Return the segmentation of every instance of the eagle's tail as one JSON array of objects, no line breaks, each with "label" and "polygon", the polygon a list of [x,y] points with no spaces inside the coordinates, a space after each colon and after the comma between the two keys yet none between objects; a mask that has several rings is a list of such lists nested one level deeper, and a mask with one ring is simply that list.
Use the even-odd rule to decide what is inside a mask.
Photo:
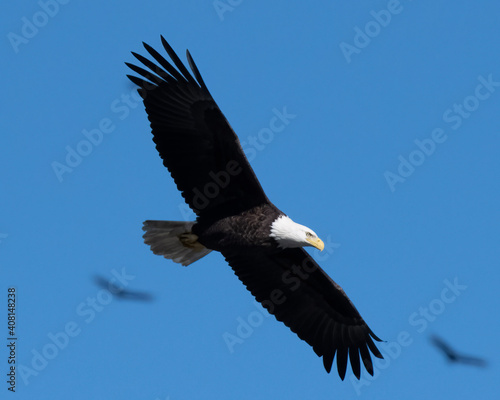
[{"label": "eagle's tail", "polygon": [[143,236],[145,244],[149,245],[154,254],[161,255],[176,262],[186,266],[194,262],[208,254],[211,250],[205,247],[197,241],[198,237],[192,233],[192,228],[195,222],[175,221],[164,221],[148,220],[144,222],[143,230],[146,232]]}]

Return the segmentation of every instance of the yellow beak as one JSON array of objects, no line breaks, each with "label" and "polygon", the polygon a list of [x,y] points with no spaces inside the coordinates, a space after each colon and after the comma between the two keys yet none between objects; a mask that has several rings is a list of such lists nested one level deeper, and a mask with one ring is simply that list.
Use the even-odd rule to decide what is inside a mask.
[{"label": "yellow beak", "polygon": [[321,239],[317,238],[306,238],[306,239],[311,245],[312,246],[320,250],[321,252],[324,248],[324,243]]}]

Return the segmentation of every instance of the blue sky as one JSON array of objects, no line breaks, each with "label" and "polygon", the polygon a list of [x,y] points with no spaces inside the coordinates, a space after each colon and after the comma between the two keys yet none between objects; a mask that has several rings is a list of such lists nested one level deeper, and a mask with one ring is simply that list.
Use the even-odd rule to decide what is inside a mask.
[{"label": "blue sky", "polygon": [[[44,0],[6,3],[0,16],[2,29],[1,168],[0,231],[2,343],[8,343],[6,298],[10,287],[16,288],[16,395],[17,399],[170,399],[363,398],[370,399],[473,398],[492,399],[498,396],[499,325],[498,316],[500,205],[498,150],[500,145],[500,36],[497,31],[500,5],[494,2],[380,1],[293,3],[283,1],[109,2],[101,3]],[[152,254],[142,240],[141,222],[147,219],[180,220],[191,217],[154,148],[146,115],[126,75],[131,50],[144,54],[142,40],[159,49],[161,33],[183,59],[188,47],[214,97],[252,156],[252,166],[271,200],[296,221],[312,228],[330,245],[323,254],[313,253],[324,269],[340,283],[375,333],[388,342],[380,346],[387,360],[376,364],[375,379],[363,374],[361,383],[354,383],[350,370],[343,383],[335,373],[327,374],[313,350],[272,317],[267,317],[219,255],[214,253],[186,268]],[[428,342],[434,332],[461,351],[486,358],[491,364],[485,369],[448,364]],[[152,293],[154,302],[131,302],[115,299],[92,282],[95,275],[119,278],[129,289]],[[8,347],[0,350],[1,396],[7,398]],[[293,115],[282,130],[266,131],[277,111]],[[241,342],[228,347],[223,337],[239,334]]]}]

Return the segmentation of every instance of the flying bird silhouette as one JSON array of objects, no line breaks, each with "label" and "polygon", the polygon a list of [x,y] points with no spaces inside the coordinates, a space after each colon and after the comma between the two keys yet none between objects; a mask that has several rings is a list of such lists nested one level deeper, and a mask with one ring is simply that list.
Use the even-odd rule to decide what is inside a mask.
[{"label": "flying bird silhouette", "polygon": [[118,299],[138,301],[153,301],[153,296],[147,292],[143,292],[128,290],[115,284],[108,280],[100,276],[94,276],[94,282],[100,287],[107,290]]},{"label": "flying bird silhouette", "polygon": [[485,367],[488,363],[483,359],[476,357],[461,354],[457,352],[452,348],[442,339],[436,335],[432,335],[430,339],[433,344],[440,350],[441,350],[448,360],[449,362],[466,364],[481,367]]}]

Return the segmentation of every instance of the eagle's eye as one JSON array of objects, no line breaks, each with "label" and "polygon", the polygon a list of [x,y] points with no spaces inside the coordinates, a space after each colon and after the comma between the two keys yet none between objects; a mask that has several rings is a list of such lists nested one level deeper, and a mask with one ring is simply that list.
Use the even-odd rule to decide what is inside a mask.
[{"label": "eagle's eye", "polygon": [[311,232],[306,232],[306,237],[311,238],[314,236]]}]

